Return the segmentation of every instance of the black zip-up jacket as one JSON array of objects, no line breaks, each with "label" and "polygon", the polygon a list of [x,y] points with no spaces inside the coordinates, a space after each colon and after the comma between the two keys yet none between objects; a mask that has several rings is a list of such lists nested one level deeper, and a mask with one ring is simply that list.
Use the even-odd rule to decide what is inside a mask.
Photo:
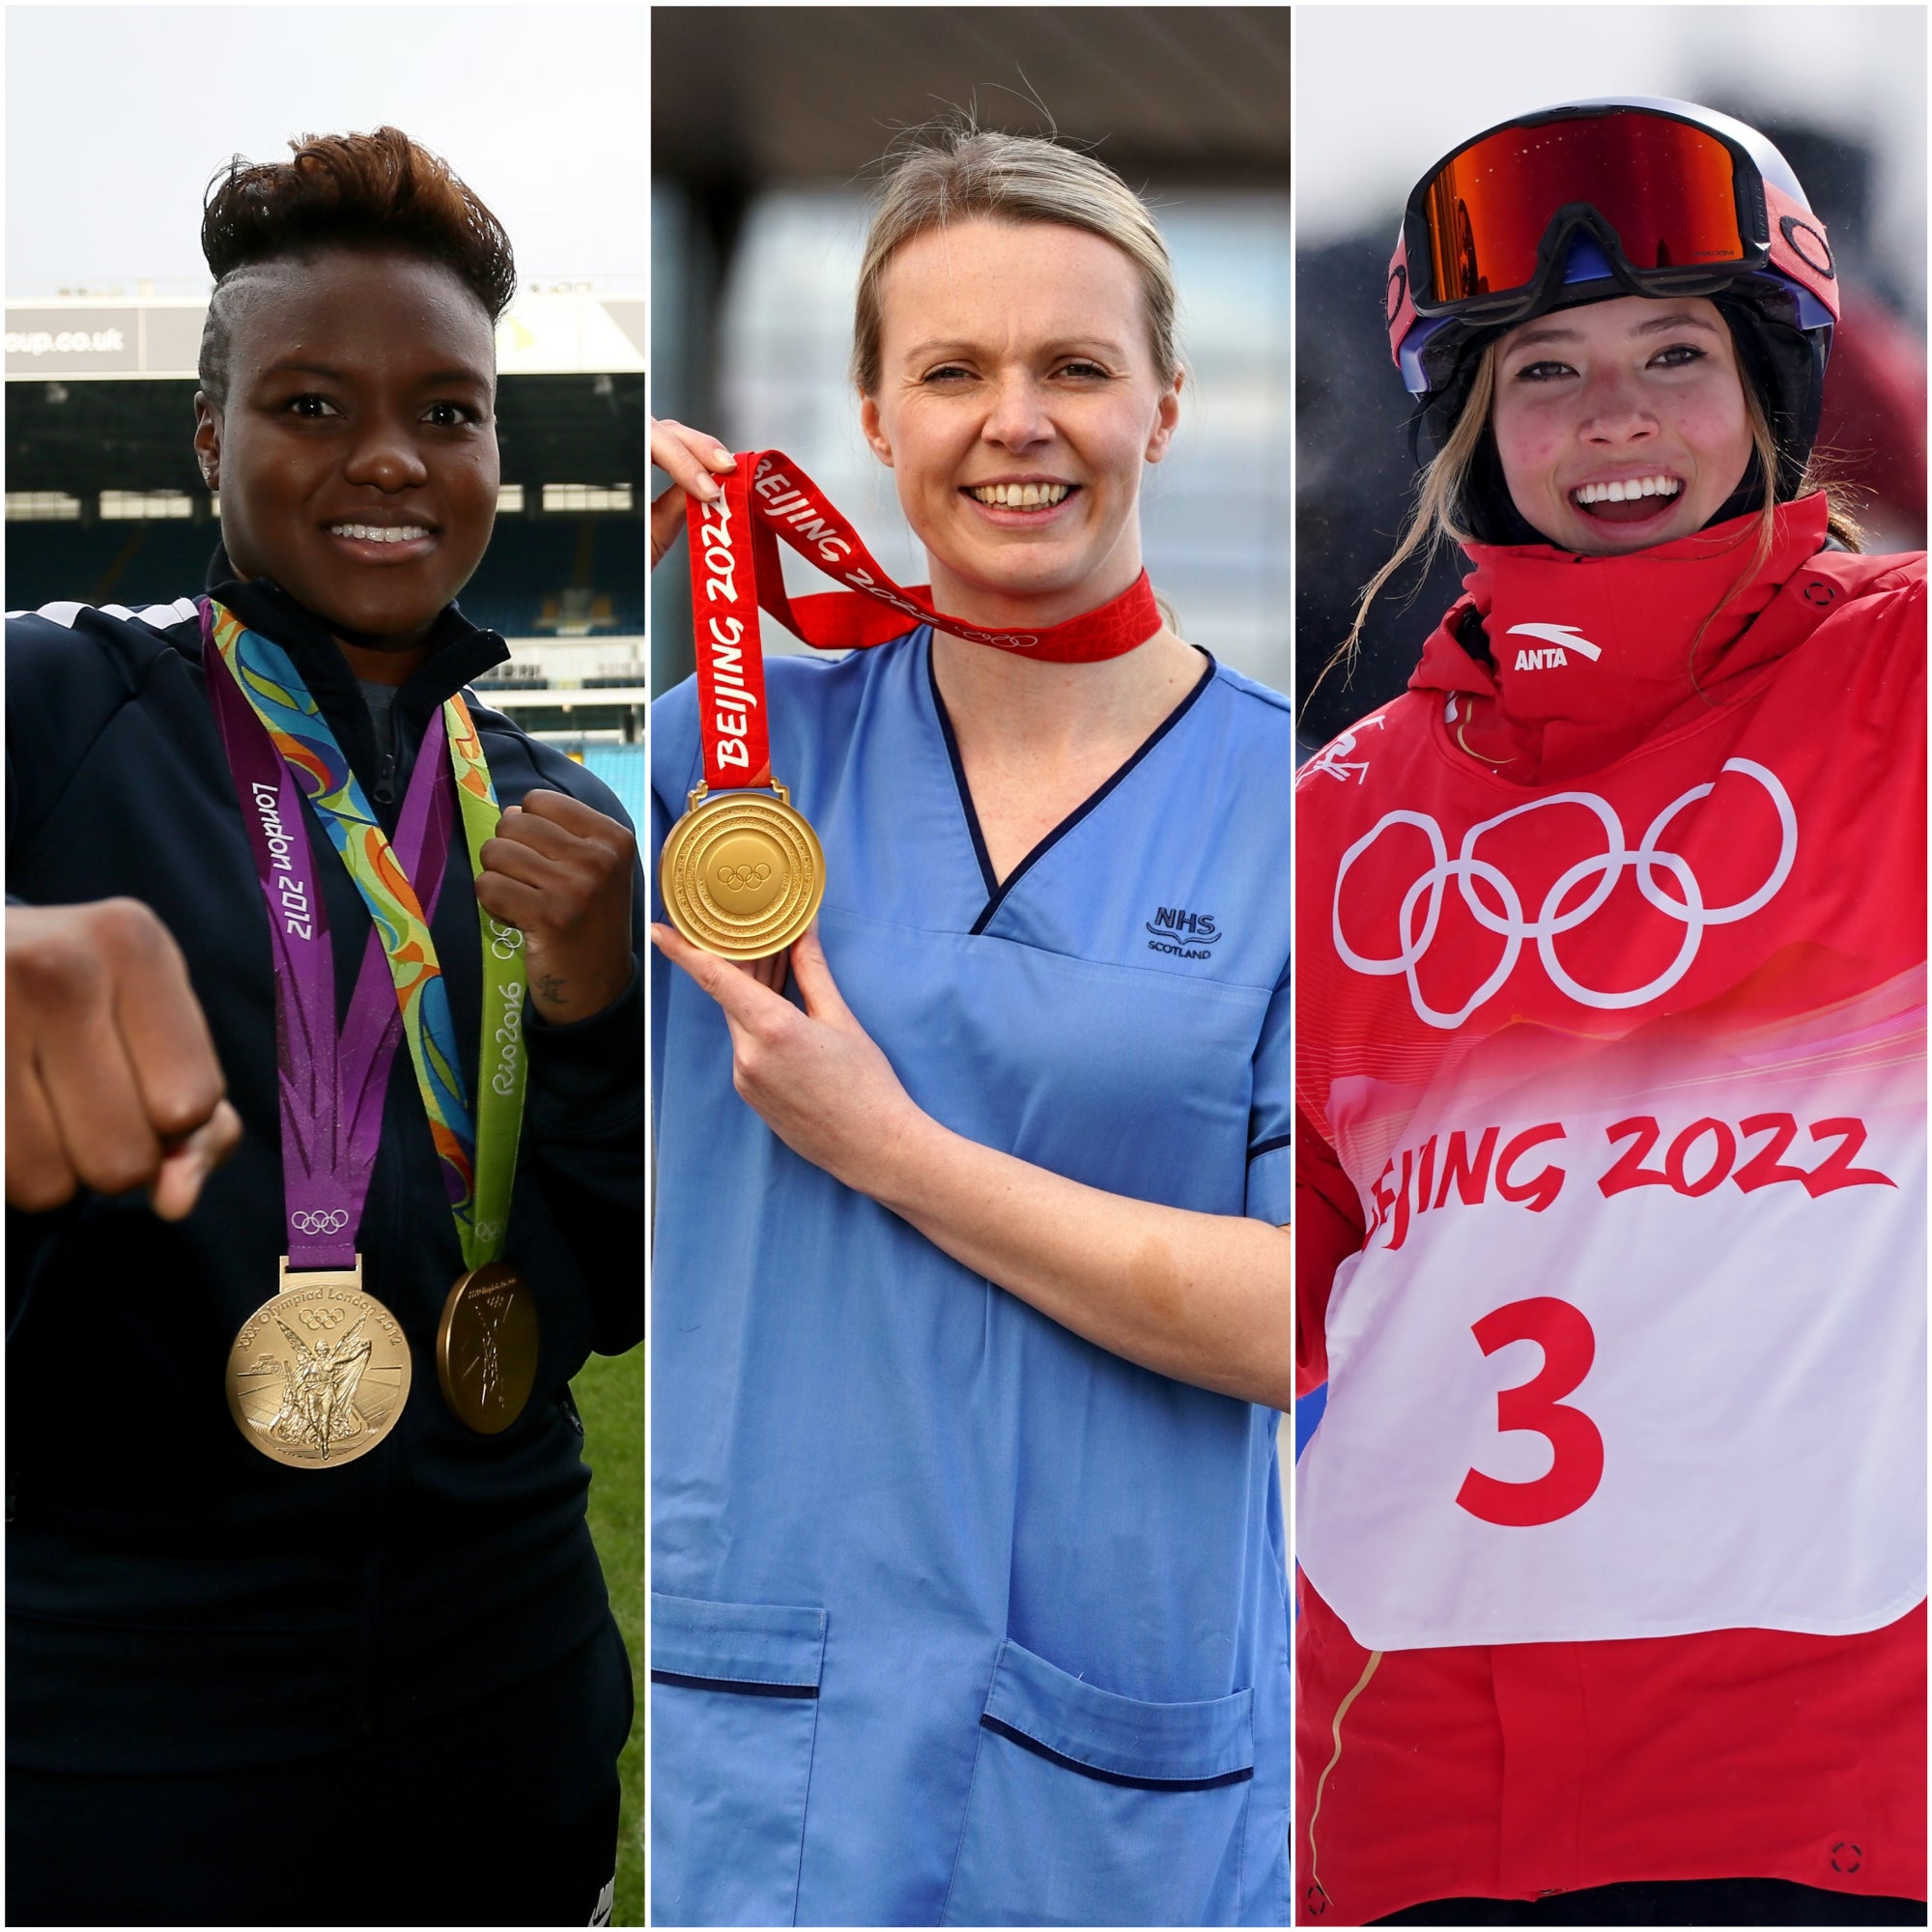
[{"label": "black zip-up jacket", "polygon": [[[245,1135],[185,1222],[160,1222],[142,1195],[84,1195],[57,1211],[8,1218],[8,1760],[36,1769],[140,1774],[242,1767],[380,1744],[389,1727],[482,1700],[554,1662],[601,1628],[609,1605],[583,1516],[587,1475],[567,1381],[592,1350],[622,1352],[642,1335],[644,1062],[641,972],[615,1007],[566,1029],[526,1016],[530,1075],[506,1254],[534,1287],[543,1337],[535,1389],[518,1423],[495,1437],[472,1434],[445,1408],[437,1382],[434,1334],[462,1258],[408,1052],[397,1053],[360,1235],[365,1287],[398,1318],[412,1350],[412,1388],[390,1438],[353,1463],[324,1470],[282,1467],[243,1440],[226,1406],[223,1373],[236,1330],[277,1289],[283,1201],[269,922],[205,688],[196,609],[188,600],[131,615],[66,605],[7,621],[8,895],[36,905],[133,895],[156,911],[183,950]],[[508,654],[501,639],[445,611],[429,659],[395,699],[395,756],[382,761],[361,688],[324,627],[271,583],[217,582],[213,593],[291,652],[386,828],[393,831],[410,769],[434,707]],[[480,1040],[481,952],[468,855],[459,821],[434,926],[471,1094]],[[543,785],[623,818],[611,792],[578,764],[471,703],[501,803]],[[352,880],[303,800],[335,953],[338,1010],[345,1012],[371,923]],[[634,894],[642,961],[642,880]]]}]

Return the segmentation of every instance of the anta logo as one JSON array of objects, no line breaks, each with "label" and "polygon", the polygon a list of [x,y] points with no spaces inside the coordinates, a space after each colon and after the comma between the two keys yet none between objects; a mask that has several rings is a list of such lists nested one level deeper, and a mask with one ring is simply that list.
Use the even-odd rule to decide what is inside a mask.
[{"label": "anta logo", "polygon": [[1211,948],[1221,936],[1213,917],[1182,907],[1156,907],[1153,921],[1146,923],[1145,928],[1151,936],[1148,949],[1186,958],[1208,958]]},{"label": "anta logo", "polygon": [[1582,638],[1575,626],[1545,623],[1525,623],[1512,626],[1508,635],[1531,637],[1543,640],[1543,647],[1519,648],[1514,668],[1519,670],[1555,668],[1569,664],[1569,653],[1573,651],[1593,662],[1602,656],[1602,647]]}]

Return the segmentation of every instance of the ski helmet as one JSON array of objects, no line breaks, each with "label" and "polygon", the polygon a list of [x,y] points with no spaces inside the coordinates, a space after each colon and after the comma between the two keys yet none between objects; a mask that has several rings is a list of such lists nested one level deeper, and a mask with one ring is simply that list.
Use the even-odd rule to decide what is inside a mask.
[{"label": "ski helmet", "polygon": [[[1770,140],[1745,124],[1693,103],[1645,96],[1575,101],[1520,117],[1478,133],[1427,171],[1409,197],[1388,274],[1386,311],[1393,358],[1417,405],[1415,426],[1438,449],[1456,427],[1485,348],[1510,327],[1555,309],[1622,297],[1706,296],[1720,309],[1770,422],[1778,456],[1775,499],[1797,494],[1817,431],[1824,375],[1839,303],[1830,241],[1790,166]],[[1486,541],[1540,541],[1510,502],[1491,438],[1485,438],[1461,506],[1473,532]],[[1719,515],[1738,514],[1762,497],[1755,460],[1740,494]]]}]

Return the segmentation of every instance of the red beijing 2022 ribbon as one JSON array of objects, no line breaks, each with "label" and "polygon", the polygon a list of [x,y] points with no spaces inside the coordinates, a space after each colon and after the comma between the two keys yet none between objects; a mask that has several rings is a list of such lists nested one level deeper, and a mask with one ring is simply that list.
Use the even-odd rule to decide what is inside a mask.
[{"label": "red beijing 2022 ribbon", "polygon": [[[914,625],[925,622],[953,636],[1042,662],[1090,663],[1123,655],[1153,636],[1162,622],[1146,571],[1119,598],[1065,622],[1025,631],[988,629],[938,612],[925,586],[901,587],[876,563],[848,521],[790,459],[776,451],[741,453],[713,503],[690,497],[687,512],[705,784],[712,789],[765,786],[771,782],[759,607],[816,649],[867,648],[902,636]],[[847,588],[792,599],[784,591],[778,545],[781,541]]]}]

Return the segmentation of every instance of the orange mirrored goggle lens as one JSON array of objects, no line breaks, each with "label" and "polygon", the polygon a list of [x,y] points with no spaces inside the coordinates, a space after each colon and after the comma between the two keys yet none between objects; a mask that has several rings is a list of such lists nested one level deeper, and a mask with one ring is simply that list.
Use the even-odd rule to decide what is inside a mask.
[{"label": "orange mirrored goggle lens", "polygon": [[1738,221],[1734,156],[1722,142],[1702,128],[1649,114],[1614,113],[1498,130],[1459,153],[1436,172],[1423,200],[1431,245],[1433,302],[1458,301],[1523,287],[1535,278],[1539,246],[1552,215],[1567,204],[1586,203],[1613,227],[1632,269],[1686,268],[1743,261],[1747,251]]}]

